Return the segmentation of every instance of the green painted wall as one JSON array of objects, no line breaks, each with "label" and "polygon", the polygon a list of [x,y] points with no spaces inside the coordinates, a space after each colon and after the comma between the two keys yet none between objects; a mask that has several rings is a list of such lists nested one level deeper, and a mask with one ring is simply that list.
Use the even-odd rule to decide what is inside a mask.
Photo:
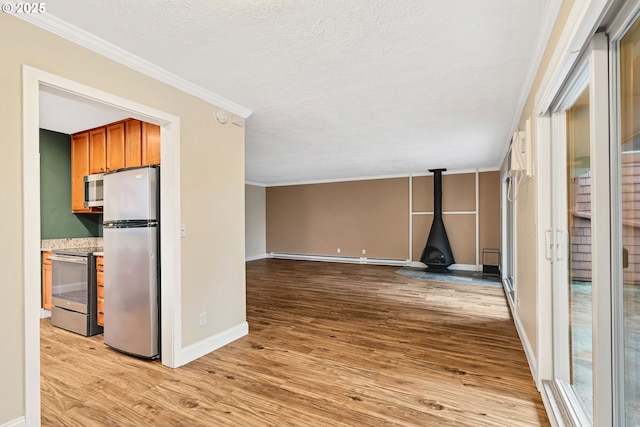
[{"label": "green painted wall", "polygon": [[73,238],[86,237],[97,237],[102,236],[102,214],[71,214],[71,186],[70,169],[71,165],[70,154],[71,137],[68,135],[41,129],[40,134],[40,176],[41,200],[40,204],[41,224],[41,239]]}]

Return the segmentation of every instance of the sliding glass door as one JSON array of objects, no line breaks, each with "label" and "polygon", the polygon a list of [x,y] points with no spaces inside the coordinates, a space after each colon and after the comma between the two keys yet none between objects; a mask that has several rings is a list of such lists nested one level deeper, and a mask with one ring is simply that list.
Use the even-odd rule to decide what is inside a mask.
[{"label": "sliding glass door", "polygon": [[615,265],[617,276],[621,282],[619,299],[622,315],[619,331],[618,349],[620,353],[622,383],[624,420],[626,426],[640,426],[640,19],[636,21],[620,41],[619,50],[619,138],[617,150],[617,165],[619,169],[618,197],[615,206],[620,224],[617,231],[622,235],[617,241],[615,250],[620,256]]},{"label": "sliding glass door", "polygon": [[609,425],[611,418],[611,312],[610,261],[609,140],[607,39],[603,34],[597,34],[555,106],[552,118],[553,145],[552,152],[552,218],[553,228],[548,234],[549,244],[553,249],[552,269],[553,273],[553,366],[555,390],[566,414],[578,425]]}]

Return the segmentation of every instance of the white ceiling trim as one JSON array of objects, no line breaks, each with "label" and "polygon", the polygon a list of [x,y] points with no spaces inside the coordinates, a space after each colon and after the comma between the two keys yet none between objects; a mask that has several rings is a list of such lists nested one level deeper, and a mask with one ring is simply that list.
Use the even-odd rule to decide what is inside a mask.
[{"label": "white ceiling trim", "polygon": [[106,57],[200,99],[206,102],[226,110],[245,119],[251,115],[252,111],[210,91],[188,81],[156,65],[118,47],[77,27],[65,22],[50,14],[17,14],[14,15],[34,25]]},{"label": "white ceiling trim", "polygon": [[570,73],[584,48],[589,41],[614,0],[582,0],[575,3],[567,20],[569,24],[564,29],[559,39],[548,67],[535,98],[535,113],[541,116],[547,113],[550,107]]},{"label": "white ceiling trim", "polygon": [[[452,175],[465,174],[476,173],[493,172],[500,171],[500,167],[485,167],[483,168],[462,169],[456,170],[448,170],[445,172],[443,172],[443,175]],[[434,174],[431,172],[427,172],[425,173],[415,173],[411,174],[412,177],[431,176]]]},{"label": "white ceiling trim", "polygon": [[504,144],[500,159],[505,159],[510,148],[511,136],[516,130],[523,112],[538,71],[559,12],[562,4],[562,0],[549,0],[546,4],[543,20],[534,52],[532,56],[533,59],[528,70],[522,85],[518,100],[517,106],[510,129],[508,140]]},{"label": "white ceiling trim", "polygon": [[[389,175],[370,176],[362,177],[356,177],[333,179],[319,180],[297,181],[293,182],[272,184],[268,184],[245,181],[245,184],[263,187],[275,187],[284,186],[305,185],[331,183],[386,179],[404,178],[426,176],[430,176],[434,174],[431,172],[421,172],[419,173],[413,173]],[[499,171],[500,167],[486,167],[484,168],[465,169],[455,170],[447,170],[445,174],[449,175],[466,174],[480,172],[488,172]]]}]

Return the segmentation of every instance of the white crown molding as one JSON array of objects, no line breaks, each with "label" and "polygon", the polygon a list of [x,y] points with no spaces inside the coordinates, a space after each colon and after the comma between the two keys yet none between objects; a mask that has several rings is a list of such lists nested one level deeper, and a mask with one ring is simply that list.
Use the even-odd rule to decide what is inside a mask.
[{"label": "white crown molding", "polygon": [[251,115],[252,111],[212,92],[188,81],[162,68],[92,34],[68,23],[48,13],[43,14],[16,14],[15,16],[27,22],[106,57],[184,92],[194,96],[206,102],[226,110],[245,119]]},{"label": "white crown molding", "polygon": [[[410,174],[396,174],[392,175],[367,176],[359,177],[349,177],[330,179],[311,180],[301,181],[296,181],[279,183],[271,184],[264,184],[265,187],[275,187],[284,186],[305,185],[314,184],[333,183],[342,182],[359,181],[372,180],[383,179],[404,178],[408,178]],[[254,184],[258,185],[262,186],[262,184]]]},{"label": "white crown molding", "polygon": [[[430,172],[411,173],[387,175],[353,177],[319,180],[297,181],[271,184],[260,183],[251,181],[245,181],[245,184],[263,187],[275,187],[284,186],[305,185],[329,183],[333,183],[357,181],[403,178],[426,176],[431,176],[434,174]],[[480,172],[493,172],[500,171],[500,166],[495,166],[493,167],[487,167],[472,169],[449,170],[444,174],[447,175],[466,174]]]},{"label": "white crown molding", "polygon": [[[447,171],[443,172],[443,176],[447,175],[470,174],[478,172],[478,173],[491,172],[495,172],[500,170],[500,166],[494,166],[492,167],[488,167],[468,169],[447,169]],[[431,172],[420,172],[418,173],[412,173],[411,176],[413,177],[431,176],[435,175]]]}]

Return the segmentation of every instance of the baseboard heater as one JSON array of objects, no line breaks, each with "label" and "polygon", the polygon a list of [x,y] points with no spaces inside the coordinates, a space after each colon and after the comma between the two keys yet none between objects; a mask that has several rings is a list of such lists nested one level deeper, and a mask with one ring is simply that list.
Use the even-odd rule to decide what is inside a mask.
[{"label": "baseboard heater", "polygon": [[272,252],[268,255],[272,258],[282,259],[317,261],[330,262],[346,263],[361,264],[378,265],[399,266],[406,266],[411,264],[411,261],[407,259],[399,259],[360,257],[344,257],[324,255],[290,254],[292,253],[278,253]]}]

